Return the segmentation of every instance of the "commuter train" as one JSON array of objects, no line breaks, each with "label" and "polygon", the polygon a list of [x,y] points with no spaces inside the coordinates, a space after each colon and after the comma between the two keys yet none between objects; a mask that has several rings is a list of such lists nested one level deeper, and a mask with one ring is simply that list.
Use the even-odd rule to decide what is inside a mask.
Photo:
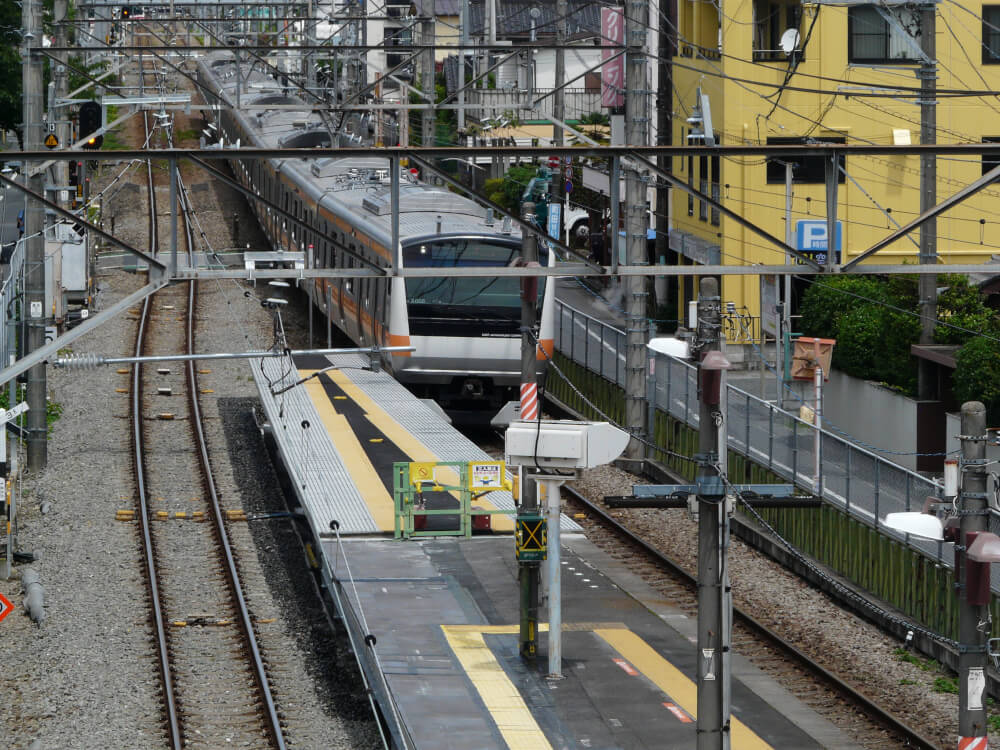
[{"label": "commuter train", "polygon": [[[318,279],[302,282],[314,306],[359,346],[413,346],[413,353],[387,355],[387,368],[417,396],[432,397],[453,415],[484,414],[516,399],[520,377],[520,283],[517,277],[441,277],[430,278],[390,278]],[[239,182],[303,222],[299,227],[264,205],[250,201],[274,250],[307,252],[307,266],[322,268],[360,268],[357,254],[382,267],[391,266],[390,159],[350,153],[332,158],[248,159],[230,163]],[[244,62],[238,75],[232,53],[216,52],[205,55],[198,63],[199,81],[209,104],[215,104],[213,125],[225,147],[282,148],[325,148],[335,143],[328,126],[280,77]],[[491,211],[444,188],[421,182],[408,171],[401,171],[399,235],[403,268],[503,267],[513,264],[521,254],[520,230],[493,219]],[[541,331],[536,356],[540,361],[553,351],[554,284],[538,284]],[[364,143],[366,135],[348,132],[337,136],[337,146]],[[347,130],[366,130],[357,115]],[[237,103],[236,81],[244,80]],[[550,255],[543,248],[540,252],[543,265]]]}]

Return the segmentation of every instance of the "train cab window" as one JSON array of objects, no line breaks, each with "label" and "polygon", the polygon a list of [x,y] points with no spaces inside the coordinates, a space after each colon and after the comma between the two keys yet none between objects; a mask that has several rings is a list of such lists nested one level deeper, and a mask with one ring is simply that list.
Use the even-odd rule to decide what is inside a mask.
[{"label": "train cab window", "polygon": [[[477,277],[459,278],[444,277],[407,279],[405,286],[411,320],[415,317],[438,321],[449,319],[466,321],[468,325],[475,325],[515,330],[520,316],[520,282],[518,278]],[[507,267],[520,253],[519,244],[494,241],[484,238],[470,238],[411,243],[403,247],[404,266],[412,268]],[[543,250],[539,261],[543,266],[548,262]],[[538,296],[540,303],[544,286],[540,282]]]}]

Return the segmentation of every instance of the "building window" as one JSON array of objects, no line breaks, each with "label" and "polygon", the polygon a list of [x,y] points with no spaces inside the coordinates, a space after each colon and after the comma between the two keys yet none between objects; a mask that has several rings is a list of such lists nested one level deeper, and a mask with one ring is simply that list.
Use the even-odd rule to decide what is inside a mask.
[{"label": "building window", "polygon": [[[796,0],[755,0],[753,7],[754,19],[753,58],[754,62],[771,61],[784,62],[789,57],[781,48],[780,42],[783,34],[790,29],[799,29],[802,15],[802,4]],[[802,60],[801,55],[797,59]]]},{"label": "building window", "polygon": [[983,19],[982,64],[1000,64],[1000,5],[983,5]]},{"label": "building window", "polygon": [[[768,184],[785,184],[785,162],[792,162],[792,182],[798,184],[825,184],[825,158],[821,155],[790,155],[769,158],[766,165],[766,180]],[[776,137],[767,139],[767,145],[775,145],[819,143],[846,143],[845,137]],[[844,171],[838,168],[838,183],[845,183]],[[839,164],[842,169],[846,167],[845,155],[841,154],[839,158]]]},{"label": "building window", "polygon": [[920,11],[901,7],[885,8],[885,12],[891,15],[898,23],[890,24],[877,8],[871,5],[857,5],[848,8],[849,63],[884,64],[916,62],[916,50],[920,45]]},{"label": "building window", "polygon": [[[1000,154],[982,154],[982,175],[984,175],[996,167],[1000,165]],[[985,136],[981,139],[983,143],[1000,143],[1000,136]]]}]

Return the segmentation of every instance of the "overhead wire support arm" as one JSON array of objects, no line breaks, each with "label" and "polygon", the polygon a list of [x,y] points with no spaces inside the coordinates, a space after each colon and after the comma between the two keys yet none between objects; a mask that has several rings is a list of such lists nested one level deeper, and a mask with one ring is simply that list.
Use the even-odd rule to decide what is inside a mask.
[{"label": "overhead wire support arm", "polygon": [[439,104],[442,105],[450,102],[457,97],[459,92],[467,89],[486,77],[516,55],[524,51],[521,47],[503,57],[493,65],[489,67],[483,72],[444,98]]},{"label": "overhead wire support arm", "polygon": [[[373,90],[379,85],[380,81],[377,80],[372,83],[368,84],[364,87],[345,99],[340,105],[341,108],[345,108],[350,104],[356,101],[369,92]],[[414,53],[399,63],[388,69],[384,75],[389,76],[410,63],[415,61],[420,53]],[[417,89],[409,87],[412,91],[419,92],[423,99],[430,100],[430,97]]]},{"label": "overhead wire support arm", "polygon": [[[529,232],[537,237],[540,242],[546,242],[580,259],[586,266],[602,275],[606,273],[605,267],[595,263],[581,253],[569,247],[561,241],[553,238],[540,228],[533,225],[508,212],[500,205],[480,195],[475,195],[476,200],[483,202],[508,217],[525,231]],[[442,170],[423,158],[411,154],[409,158],[434,173],[450,185],[465,192],[470,192],[469,187],[460,183],[449,176]]]},{"label": "overhead wire support arm", "polygon": [[848,263],[843,265],[841,270],[846,271],[858,264],[863,260],[876,253],[952,207],[962,202],[994,183],[1000,176],[1000,164],[969,185],[961,189],[951,196],[881,240]]},{"label": "overhead wire support arm", "polygon": [[559,86],[555,87],[532,102],[532,107],[536,107],[540,102],[573,83],[582,78],[586,75],[599,69],[603,66],[615,60],[625,54],[627,50],[623,48],[608,58],[587,69],[564,82]]},{"label": "overhead wire support arm", "polygon": [[715,208],[728,217],[800,260],[807,265],[822,272],[822,266],[812,258],[804,254],[737,213],[729,209],[722,203],[705,194],[672,175],[668,172],[660,169],[655,163],[634,153],[629,156],[647,167],[651,171],[674,187],[680,189]]},{"label": "overhead wire support arm", "polygon": [[[189,154],[188,158],[207,172],[250,199],[254,200],[285,218],[300,228],[312,230],[293,214],[283,209],[279,206],[258,194],[243,186],[238,182],[193,154]],[[346,247],[343,243],[337,242],[334,238],[320,234],[321,238],[334,244],[345,253],[380,275],[385,275],[385,269]]]},{"label": "overhead wire support arm", "polygon": [[14,188],[31,198],[70,222],[81,225],[129,253],[138,257],[150,264],[151,271],[156,268],[155,272],[164,273],[167,266],[152,256],[136,248],[106,232],[94,224],[36,193],[25,186],[0,174],[0,182],[7,188]]}]

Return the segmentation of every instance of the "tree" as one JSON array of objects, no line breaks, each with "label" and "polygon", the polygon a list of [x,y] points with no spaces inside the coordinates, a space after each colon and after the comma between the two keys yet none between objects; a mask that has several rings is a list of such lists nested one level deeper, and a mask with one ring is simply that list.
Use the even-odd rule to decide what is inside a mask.
[{"label": "tree", "polygon": [[935,343],[963,345],[979,333],[996,335],[1000,330],[993,310],[986,306],[982,295],[977,287],[969,283],[967,277],[956,274],[950,274],[946,276],[939,276],[939,283],[948,286],[938,297],[938,320],[949,325],[937,325],[934,334]]},{"label": "tree", "polygon": [[521,198],[531,179],[537,175],[537,166],[533,164],[512,166],[502,179],[495,179],[487,180],[484,186],[484,191],[489,199],[500,205],[510,213],[518,214]]},{"label": "tree", "polygon": [[21,43],[22,14],[20,5],[13,0],[0,0],[0,71],[0,127],[4,130],[13,130],[17,133],[18,141],[23,149],[21,122],[22,118],[22,80],[20,47]]},{"label": "tree", "polygon": [[956,354],[956,369],[952,376],[952,387],[955,398],[962,403],[969,401],[982,401],[987,408],[990,417],[995,418],[1000,407],[1000,344],[995,339],[979,336],[969,339]]}]

